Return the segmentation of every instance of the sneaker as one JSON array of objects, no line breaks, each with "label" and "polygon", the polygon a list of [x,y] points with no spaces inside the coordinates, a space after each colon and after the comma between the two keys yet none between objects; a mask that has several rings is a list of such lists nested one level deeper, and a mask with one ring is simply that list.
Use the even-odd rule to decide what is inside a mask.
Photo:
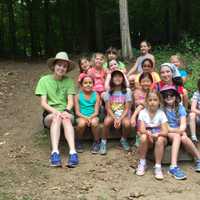
[{"label": "sneaker", "polygon": [[187,178],[185,173],[177,166],[178,167],[175,167],[171,169],[169,169],[168,173],[172,175],[175,179],[180,180],[186,179]]},{"label": "sneaker", "polygon": [[83,151],[84,151],[82,142],[79,140],[77,140],[76,143],[76,149],[78,153],[83,153]]},{"label": "sneaker", "polygon": [[79,164],[78,154],[76,153],[72,154],[69,154],[69,158],[68,161],[67,166],[72,168]]},{"label": "sneaker", "polygon": [[146,166],[147,165],[143,165],[139,163],[137,168],[136,171],[136,175],[141,176],[143,176],[145,174]]},{"label": "sneaker", "polygon": [[100,144],[99,141],[95,141],[92,146],[91,152],[92,154],[96,154],[99,153],[100,148]]},{"label": "sneaker", "polygon": [[198,143],[199,142],[196,136],[197,135],[193,135],[192,134],[191,139],[193,143]]},{"label": "sneaker", "polygon": [[200,159],[196,160],[195,170],[196,172],[200,172]]},{"label": "sneaker", "polygon": [[154,170],[155,177],[157,180],[161,180],[165,177],[163,175],[162,168],[161,167],[155,167]]},{"label": "sneaker", "polygon": [[128,143],[127,139],[121,138],[120,141],[121,146],[122,146],[125,151],[129,151],[130,149],[130,147]]},{"label": "sneaker", "polygon": [[100,144],[100,148],[99,152],[101,155],[105,155],[107,152],[107,148],[105,143],[101,142]]},{"label": "sneaker", "polygon": [[59,153],[55,152],[53,154],[52,153],[50,158],[51,162],[51,166],[54,167],[60,167],[61,165],[61,158]]}]

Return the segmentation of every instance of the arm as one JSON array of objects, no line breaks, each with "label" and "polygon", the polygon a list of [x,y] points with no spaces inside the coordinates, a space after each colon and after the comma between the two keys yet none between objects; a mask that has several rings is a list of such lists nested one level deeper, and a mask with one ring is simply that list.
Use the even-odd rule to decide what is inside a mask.
[{"label": "arm", "polygon": [[87,118],[85,116],[80,113],[79,100],[79,94],[75,96],[74,101],[75,109],[75,113],[78,117]]},{"label": "arm", "polygon": [[166,122],[164,123],[162,123],[161,126],[161,131],[158,136],[162,136],[167,137],[168,131],[168,123]]},{"label": "arm", "polygon": [[176,133],[180,134],[186,130],[186,117],[184,116],[180,118],[180,126],[176,128],[172,128],[168,126],[168,128],[169,132]]},{"label": "arm", "polygon": [[138,105],[133,114],[131,118],[131,122],[132,126],[135,126],[136,124],[136,117],[137,117],[139,113],[144,107],[143,105]]},{"label": "arm", "polygon": [[197,108],[197,100],[192,100],[191,108],[191,112],[193,112],[199,115],[200,115],[200,110],[198,109]]},{"label": "arm", "polygon": [[105,81],[105,85],[104,83],[105,89],[106,91],[110,89],[110,87],[109,83],[110,85],[111,73],[107,73],[107,75]]}]

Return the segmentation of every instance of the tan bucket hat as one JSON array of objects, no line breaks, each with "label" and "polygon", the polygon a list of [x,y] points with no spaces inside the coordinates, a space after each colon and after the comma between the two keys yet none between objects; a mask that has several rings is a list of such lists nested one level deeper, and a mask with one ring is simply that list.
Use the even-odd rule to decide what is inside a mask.
[{"label": "tan bucket hat", "polygon": [[69,58],[67,53],[65,52],[58,52],[54,58],[50,58],[47,60],[47,64],[51,71],[54,71],[54,65],[56,60],[60,60],[67,61],[69,64],[67,72],[68,72],[74,69],[75,65],[75,63],[71,60]]}]

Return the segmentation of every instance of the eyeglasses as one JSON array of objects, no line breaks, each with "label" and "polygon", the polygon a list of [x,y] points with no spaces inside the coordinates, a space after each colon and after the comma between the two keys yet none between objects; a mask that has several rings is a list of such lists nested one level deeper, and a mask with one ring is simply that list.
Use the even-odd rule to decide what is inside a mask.
[{"label": "eyeglasses", "polygon": [[163,93],[163,98],[174,97],[176,95],[173,93]]}]

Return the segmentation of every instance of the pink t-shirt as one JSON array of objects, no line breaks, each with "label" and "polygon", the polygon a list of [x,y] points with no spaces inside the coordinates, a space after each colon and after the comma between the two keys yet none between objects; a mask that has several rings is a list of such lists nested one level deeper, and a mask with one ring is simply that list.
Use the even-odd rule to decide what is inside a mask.
[{"label": "pink t-shirt", "polygon": [[88,74],[94,78],[94,85],[93,90],[101,94],[101,93],[105,91],[104,84],[106,75],[106,71],[102,68],[101,70],[98,70],[94,67],[93,67],[88,70]]}]

